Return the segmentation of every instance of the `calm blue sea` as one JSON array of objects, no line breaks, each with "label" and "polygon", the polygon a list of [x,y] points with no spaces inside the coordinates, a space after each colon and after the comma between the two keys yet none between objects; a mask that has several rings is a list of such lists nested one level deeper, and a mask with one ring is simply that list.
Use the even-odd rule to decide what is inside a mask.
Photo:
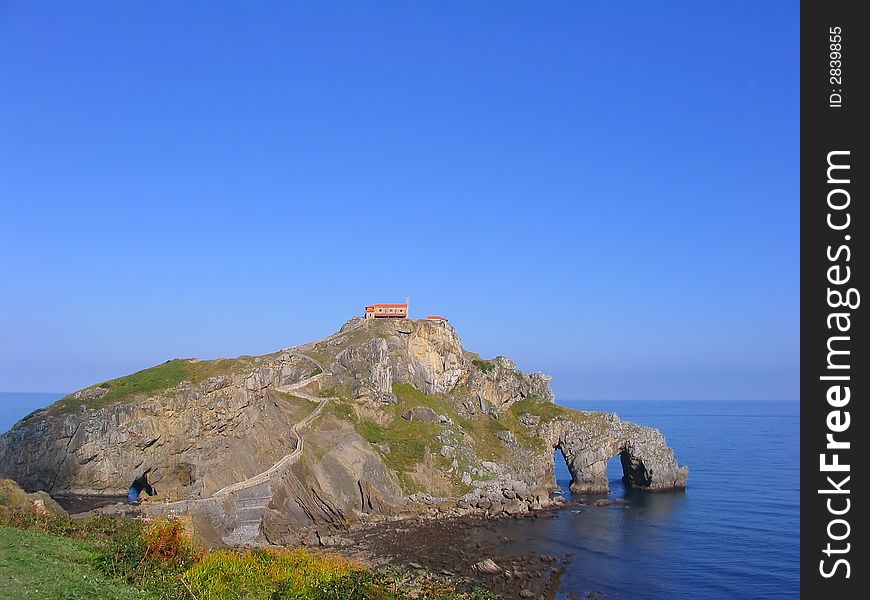
[{"label": "calm blue sea", "polygon": [[[728,599],[732,598],[789,599],[799,598],[799,402],[742,402],[628,401],[563,403],[575,408],[617,412],[622,418],[661,428],[681,464],[690,465],[689,488],[684,492],[649,494],[626,491],[618,457],[608,464],[612,496],[628,499],[629,507],[583,507],[565,510],[555,519],[521,520],[507,524],[505,533],[518,553],[529,551],[555,555],[575,553],[562,581],[559,598],[585,598],[588,592],[602,592],[602,599]],[[557,482],[567,491],[571,479],[561,456],[557,461]]]},{"label": "calm blue sea", "polygon": [[[587,592],[603,592],[601,599],[683,599],[704,600],[733,598],[788,599],[799,598],[799,402],[748,402],[628,401],[563,403],[578,409],[616,411],[622,418],[661,428],[681,463],[690,466],[689,486],[685,492],[650,494],[631,492],[623,487],[618,457],[608,465],[612,496],[627,498],[629,507],[582,507],[562,511],[556,519],[520,520],[506,523],[502,534],[512,539],[510,551],[558,555],[570,552],[575,556],[562,580],[559,598],[586,597]],[[4,394],[0,394],[0,432],[6,431],[22,416],[59,398],[61,394]],[[557,481],[567,493],[570,477],[561,457],[557,455]]]}]

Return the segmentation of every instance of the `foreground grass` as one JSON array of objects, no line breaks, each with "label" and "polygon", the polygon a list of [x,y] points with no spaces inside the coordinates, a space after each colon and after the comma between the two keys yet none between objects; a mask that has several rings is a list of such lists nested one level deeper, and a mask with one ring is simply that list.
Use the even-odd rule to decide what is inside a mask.
[{"label": "foreground grass", "polygon": [[337,555],[324,553],[315,553],[301,549],[286,550],[255,550],[242,553],[228,550],[221,550],[208,553],[204,558],[184,573],[182,579],[194,597],[203,600],[233,598],[259,600],[269,600],[273,598],[315,599],[332,596],[328,592],[338,581],[363,571],[362,566]]},{"label": "foreground grass", "polygon": [[95,566],[99,553],[96,547],[83,541],[66,539],[36,531],[29,531],[0,526],[0,598],[11,600],[41,598],[51,598],[75,600],[116,600],[143,599],[149,597],[129,585],[109,578]]},{"label": "foreground grass", "polygon": [[0,598],[14,600],[29,598],[73,600],[137,599],[142,600],[373,600],[437,599],[452,600],[495,598],[485,590],[457,591],[452,584],[425,573],[413,575],[397,571],[369,569],[360,563],[337,554],[304,549],[204,550],[194,545],[181,520],[165,518],[147,521],[109,517],[94,517],[75,521],[66,515],[38,516],[30,513],[0,514]]}]

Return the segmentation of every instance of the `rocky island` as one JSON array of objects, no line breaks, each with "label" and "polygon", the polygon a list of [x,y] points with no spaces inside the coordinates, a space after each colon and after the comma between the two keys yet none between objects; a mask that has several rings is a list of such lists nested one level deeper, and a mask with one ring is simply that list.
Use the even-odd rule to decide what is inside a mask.
[{"label": "rocky island", "polygon": [[679,466],[660,431],[620,420],[615,414],[571,410],[555,404],[547,375],[522,373],[507,357],[486,360],[464,349],[456,330],[444,319],[353,319],[325,339],[265,355],[213,360],[177,359],[134,374],[85,388],[25,417],[0,438],[0,476],[15,480],[28,492],[43,490],[51,494],[126,495],[132,483],[145,475],[157,493],[142,504],[146,515],[183,514],[208,545],[342,545],[346,532],[392,520],[421,516],[518,515],[550,505],[554,484],[554,450],[562,452],[572,477],[571,490],[578,493],[607,492],[606,461],[619,454],[628,486],[651,491],[685,488],[688,468]]}]

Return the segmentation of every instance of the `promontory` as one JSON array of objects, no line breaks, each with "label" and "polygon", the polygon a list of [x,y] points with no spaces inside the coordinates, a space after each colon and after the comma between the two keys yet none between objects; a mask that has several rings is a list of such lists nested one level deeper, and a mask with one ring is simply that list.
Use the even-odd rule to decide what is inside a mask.
[{"label": "promontory", "polygon": [[147,514],[187,513],[200,536],[212,545],[292,544],[339,535],[343,530],[374,521],[426,514],[517,514],[549,505],[555,487],[554,450],[562,452],[572,477],[573,493],[602,493],[608,490],[606,464],[619,454],[627,486],[653,491],[685,488],[688,469],[678,464],[659,430],[620,420],[615,414],[572,410],[555,403],[547,375],[525,373],[504,356],[488,360],[464,349],[456,330],[444,319],[353,318],[336,333],[321,340],[266,355],[212,360],[176,359],[136,373],[85,388],[27,416],[0,438],[0,476],[15,480],[27,491],[43,490],[52,494],[126,495],[134,481],[146,479],[157,494],[142,504]]}]

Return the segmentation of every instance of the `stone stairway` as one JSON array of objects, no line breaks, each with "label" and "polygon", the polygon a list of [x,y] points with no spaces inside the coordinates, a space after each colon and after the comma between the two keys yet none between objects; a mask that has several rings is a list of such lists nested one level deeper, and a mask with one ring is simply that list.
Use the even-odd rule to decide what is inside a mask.
[{"label": "stone stairway", "polygon": [[271,487],[271,481],[267,480],[254,486],[239,490],[233,493],[236,505],[237,526],[223,538],[224,543],[230,546],[251,546],[258,545],[258,538],[260,534],[260,527],[265,509],[271,499],[272,492]]}]

